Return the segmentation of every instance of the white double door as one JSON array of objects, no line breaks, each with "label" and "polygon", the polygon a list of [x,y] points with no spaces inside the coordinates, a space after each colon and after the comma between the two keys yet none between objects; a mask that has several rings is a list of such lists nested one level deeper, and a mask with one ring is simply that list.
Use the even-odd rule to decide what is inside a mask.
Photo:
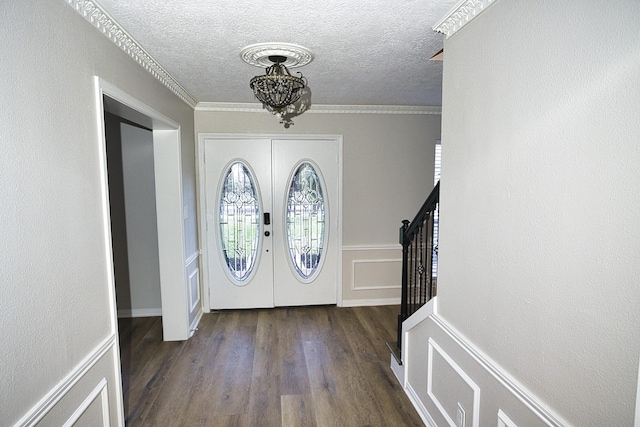
[{"label": "white double door", "polygon": [[329,304],[337,303],[340,228],[340,144],[338,138],[294,139],[255,138],[213,135],[201,135],[201,149],[204,155],[204,187],[206,218],[206,256],[210,309],[248,308]]}]

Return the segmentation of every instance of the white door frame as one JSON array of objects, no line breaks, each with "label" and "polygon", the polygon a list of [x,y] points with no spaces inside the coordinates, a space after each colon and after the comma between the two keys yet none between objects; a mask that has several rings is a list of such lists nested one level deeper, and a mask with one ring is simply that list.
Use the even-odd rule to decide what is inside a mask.
[{"label": "white door frame", "polygon": [[185,245],[182,207],[183,203],[182,187],[180,125],[139,101],[113,85],[96,76],[95,80],[100,150],[102,183],[103,217],[109,281],[111,289],[111,300],[114,332],[117,337],[117,309],[115,299],[115,282],[113,266],[106,150],[103,95],[111,98],[140,114],[149,117],[152,122],[157,220],[162,310],[163,339],[167,341],[186,340],[190,335],[187,286],[188,286],[185,267]]},{"label": "white door frame", "polygon": [[341,307],[343,303],[342,292],[342,201],[343,151],[343,136],[330,134],[283,134],[223,133],[198,133],[198,185],[199,211],[198,219],[199,237],[202,249],[203,289],[205,289],[203,303],[205,312],[210,312],[210,284],[208,283],[209,273],[210,252],[207,247],[206,228],[207,224],[205,199],[206,201],[205,184],[204,143],[206,139],[221,139],[225,140],[234,139],[271,139],[304,140],[324,140],[336,142],[338,146],[338,201],[339,205],[338,212],[338,223],[337,244],[338,248],[336,281],[337,285],[336,296],[337,306]]}]

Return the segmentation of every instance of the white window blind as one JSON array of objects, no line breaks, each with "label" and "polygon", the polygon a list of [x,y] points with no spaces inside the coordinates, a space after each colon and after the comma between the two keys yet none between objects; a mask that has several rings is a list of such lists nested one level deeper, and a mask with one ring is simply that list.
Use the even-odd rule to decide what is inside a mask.
[{"label": "white window blind", "polygon": [[[433,241],[433,243],[435,250],[432,267],[432,273],[433,277],[437,277],[438,259],[437,253],[438,243],[438,235],[439,213],[439,206],[434,213]],[[441,144],[439,140],[435,145],[434,168],[434,186],[439,182],[441,174]]]}]

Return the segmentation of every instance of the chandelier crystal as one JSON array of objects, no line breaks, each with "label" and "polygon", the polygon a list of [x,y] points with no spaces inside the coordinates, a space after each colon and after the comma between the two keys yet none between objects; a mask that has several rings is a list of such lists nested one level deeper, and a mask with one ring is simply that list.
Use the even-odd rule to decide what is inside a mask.
[{"label": "chandelier crystal", "polygon": [[286,111],[287,107],[299,100],[303,90],[307,84],[306,78],[300,73],[300,77],[292,76],[287,67],[283,64],[288,58],[280,55],[272,55],[267,58],[274,64],[266,68],[266,72],[264,75],[256,76],[250,80],[250,87],[253,91],[256,98],[265,105],[265,107],[278,116],[282,116]]}]

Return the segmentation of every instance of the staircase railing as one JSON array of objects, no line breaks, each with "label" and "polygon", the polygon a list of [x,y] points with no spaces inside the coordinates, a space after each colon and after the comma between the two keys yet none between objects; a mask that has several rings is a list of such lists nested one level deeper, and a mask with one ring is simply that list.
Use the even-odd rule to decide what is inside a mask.
[{"label": "staircase railing", "polygon": [[402,284],[401,311],[398,317],[397,342],[397,355],[401,357],[402,339],[402,324],[405,320],[437,294],[437,237],[434,232],[437,222],[440,184],[438,181],[412,222],[404,220],[400,232],[400,242],[402,246]]}]

